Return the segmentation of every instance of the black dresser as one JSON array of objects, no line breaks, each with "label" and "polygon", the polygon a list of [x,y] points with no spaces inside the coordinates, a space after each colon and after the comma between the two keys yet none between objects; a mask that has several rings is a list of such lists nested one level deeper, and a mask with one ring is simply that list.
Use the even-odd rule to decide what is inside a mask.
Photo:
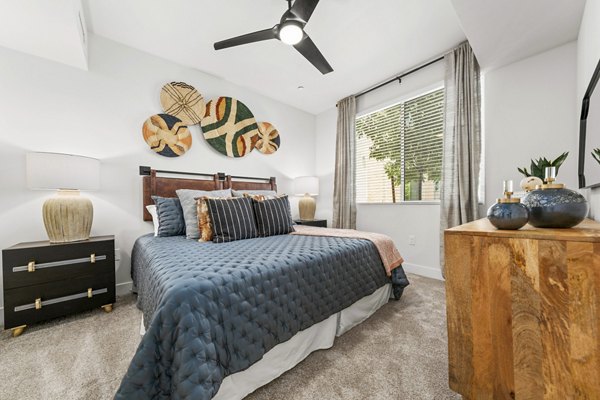
[{"label": "black dresser", "polygon": [[14,337],[20,335],[27,325],[42,321],[102,306],[106,312],[112,311],[112,305],[115,301],[115,252],[113,236],[102,236],[79,242],[52,244],[47,241],[23,243],[2,250],[3,268],[4,319],[5,329],[12,329]]}]

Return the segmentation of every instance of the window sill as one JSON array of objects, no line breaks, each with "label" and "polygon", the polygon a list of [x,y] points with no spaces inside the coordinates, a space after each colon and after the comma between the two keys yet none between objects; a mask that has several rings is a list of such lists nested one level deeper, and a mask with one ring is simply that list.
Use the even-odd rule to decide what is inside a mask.
[{"label": "window sill", "polygon": [[371,206],[375,205],[392,206],[400,205],[401,206],[411,206],[415,205],[419,206],[426,205],[440,205],[440,201],[404,201],[400,202],[395,202],[397,203],[389,202],[357,202],[357,205],[362,205]]}]

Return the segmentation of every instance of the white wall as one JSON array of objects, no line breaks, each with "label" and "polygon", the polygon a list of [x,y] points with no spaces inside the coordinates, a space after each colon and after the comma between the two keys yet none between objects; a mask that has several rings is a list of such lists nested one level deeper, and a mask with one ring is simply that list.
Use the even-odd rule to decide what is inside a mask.
[{"label": "white wall", "polygon": [[[559,180],[572,188],[577,188],[577,160],[578,122],[576,100],[576,43],[573,42],[495,70],[487,71],[483,77],[485,156],[485,210],[501,195],[503,179],[514,179],[516,186],[522,178],[516,167],[529,166],[531,158],[540,156],[555,157],[564,151],[569,151],[570,155],[560,171]],[[439,205],[389,205],[359,204],[357,208],[357,229],[382,232],[391,236],[406,260],[407,270],[426,275],[440,277],[439,244]],[[336,108],[332,109],[317,116],[316,173],[320,176],[322,187],[318,202],[318,215],[331,221],[332,207],[333,177],[335,152]],[[405,79],[401,86],[392,85],[359,99],[358,113],[376,109],[394,100],[443,80],[443,62]],[[408,243],[408,235],[416,235],[416,245],[411,247]]]},{"label": "white wall", "polygon": [[[581,110],[581,103],[584,95],[593,73],[600,58],[600,0],[587,0],[585,9],[579,33],[577,49],[577,112],[579,117]],[[596,219],[600,218],[600,189],[584,190],[591,205],[590,216]],[[600,90],[598,85],[595,90]]]},{"label": "white wall", "polygon": [[569,157],[559,171],[558,180],[572,189],[577,189],[577,166],[578,120],[576,94],[576,42],[567,44],[498,69],[485,73],[484,96],[484,108],[486,183],[486,209],[502,194],[502,180],[513,179],[517,188],[523,176],[517,171],[517,167],[530,166],[530,159],[542,156],[555,158],[565,151],[569,151]]},{"label": "white wall", "polygon": [[[441,278],[439,255],[440,224],[439,219],[439,204],[357,204],[357,229],[384,233],[392,238],[406,261],[404,265],[406,270],[427,276]],[[333,108],[317,116],[315,149],[316,159],[316,173],[320,180],[320,194],[317,200],[317,217],[328,219],[328,224],[332,222],[333,178],[335,163],[335,148],[337,109]],[[443,84],[444,74],[444,66],[441,62],[405,78],[401,85],[391,84],[358,99],[357,112],[359,114],[374,110],[396,102],[404,97],[415,95],[425,88]],[[417,238],[414,246],[408,244],[408,235],[413,235]]]},{"label": "white wall", "polygon": [[[41,213],[42,203],[54,193],[27,189],[25,183],[25,152],[30,151],[48,151],[87,155],[101,159],[101,191],[83,194],[93,200],[95,215],[91,235],[114,234],[121,256],[116,282],[121,285],[130,281],[130,254],[134,240],[140,235],[151,231],[151,223],[142,222],[141,179],[138,175],[138,165],[147,165],[160,169],[258,176],[277,176],[280,192],[291,192],[291,179],[300,175],[314,175],[315,121],[314,116],[201,72],[172,63],[93,35],[90,39],[89,72],[9,50],[0,48],[0,180],[0,248],[5,248],[18,242],[47,239],[43,225]],[[228,158],[217,153],[205,143],[197,126],[192,127],[193,143],[191,150],[182,157],[171,159],[154,154],[143,141],[141,125],[151,114],[160,113],[159,92],[162,85],[173,80],[184,81],[195,86],[208,99],[221,95],[235,97],[247,104],[259,120],[272,122],[279,130],[282,140],[281,149],[268,157],[256,151],[241,159]]]}]

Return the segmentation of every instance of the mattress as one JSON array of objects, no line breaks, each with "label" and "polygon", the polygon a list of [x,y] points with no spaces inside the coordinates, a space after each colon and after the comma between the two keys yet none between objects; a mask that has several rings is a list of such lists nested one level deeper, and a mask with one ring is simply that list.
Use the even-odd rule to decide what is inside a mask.
[{"label": "mattress", "polygon": [[401,268],[395,269],[391,278],[387,277],[375,246],[369,241],[358,239],[286,235],[252,239],[222,244],[200,243],[179,237],[159,238],[148,235],[137,240],[132,255],[132,276],[138,291],[138,306],[142,309],[147,330],[116,395],[117,399],[176,398],[212,399],[218,391],[225,377],[243,371],[260,360],[271,349],[316,324],[326,320],[390,282],[397,298],[408,283]]}]

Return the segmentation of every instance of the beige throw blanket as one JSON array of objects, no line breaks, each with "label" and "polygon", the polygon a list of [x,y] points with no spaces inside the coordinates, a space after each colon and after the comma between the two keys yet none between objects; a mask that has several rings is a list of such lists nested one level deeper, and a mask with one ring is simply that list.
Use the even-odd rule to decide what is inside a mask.
[{"label": "beige throw blanket", "polygon": [[366,232],[349,229],[334,229],[308,226],[304,225],[294,225],[295,232],[292,232],[293,235],[320,236],[366,239],[375,244],[385,268],[387,275],[391,277],[391,271],[401,265],[404,260],[395,246],[392,240],[389,236],[382,234],[370,232]]}]

